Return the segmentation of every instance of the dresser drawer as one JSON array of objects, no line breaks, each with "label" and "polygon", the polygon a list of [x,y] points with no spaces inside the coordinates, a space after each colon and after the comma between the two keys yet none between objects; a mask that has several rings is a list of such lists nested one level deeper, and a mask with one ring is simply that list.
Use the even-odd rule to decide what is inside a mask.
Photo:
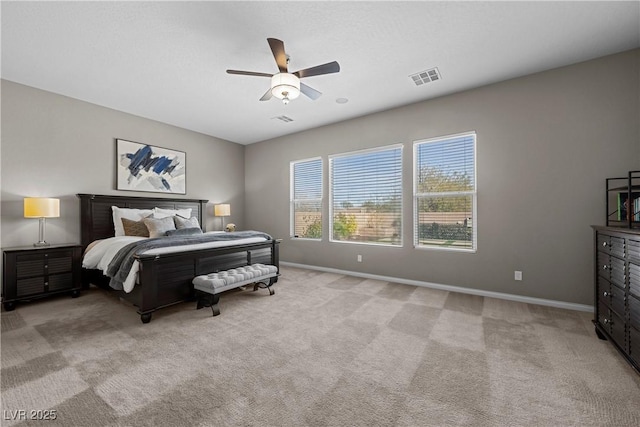
[{"label": "dresser drawer", "polygon": [[613,255],[623,258],[626,256],[626,249],[625,240],[624,238],[614,237],[612,235],[610,242],[610,253]]},{"label": "dresser drawer", "polygon": [[640,266],[629,262],[629,289],[630,293],[639,297],[640,297]]},{"label": "dresser drawer", "polygon": [[614,254],[620,257],[624,258],[626,254],[625,239],[623,238],[608,235],[601,233],[597,233],[597,250],[610,254]]},{"label": "dresser drawer", "polygon": [[640,331],[640,299],[631,296],[628,298],[629,316],[630,325],[634,327]]},{"label": "dresser drawer", "polygon": [[633,327],[631,327],[629,331],[629,355],[632,360],[635,361],[636,365],[640,365],[640,330]]},{"label": "dresser drawer", "polygon": [[611,335],[613,340],[625,351],[627,351],[627,344],[625,334],[625,324],[623,318],[619,317],[613,312],[611,312],[610,321]]},{"label": "dresser drawer", "polygon": [[597,300],[605,300],[609,299],[612,292],[612,284],[608,280],[603,277],[598,276],[597,279]]},{"label": "dresser drawer", "polygon": [[626,308],[626,298],[624,290],[617,287],[614,284],[611,288],[611,291],[608,297],[610,303],[609,306],[615,313],[623,319],[625,318]]},{"label": "dresser drawer", "polygon": [[627,242],[627,254],[630,259],[635,259],[640,261],[640,239],[638,240],[632,239],[628,239]]},{"label": "dresser drawer", "polygon": [[611,258],[609,254],[604,252],[598,251],[597,254],[596,266],[598,275],[607,279],[610,280],[610,258]]},{"label": "dresser drawer", "polygon": [[604,278],[600,277],[598,279],[598,300],[614,311],[620,316],[624,317],[625,309],[625,299],[624,290],[612,284]]},{"label": "dresser drawer", "polygon": [[599,251],[597,254],[597,261],[598,275],[623,288],[626,288],[626,268],[624,260]]},{"label": "dresser drawer", "polygon": [[612,338],[621,347],[625,348],[625,324],[623,318],[619,316],[600,300],[598,307],[598,322],[600,325]]}]

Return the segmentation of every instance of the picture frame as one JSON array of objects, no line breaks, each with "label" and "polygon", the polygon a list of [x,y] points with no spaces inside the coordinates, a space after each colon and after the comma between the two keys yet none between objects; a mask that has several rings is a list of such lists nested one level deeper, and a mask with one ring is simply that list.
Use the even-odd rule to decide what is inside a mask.
[{"label": "picture frame", "polygon": [[186,194],[186,153],[181,151],[116,138],[116,190],[129,191],[151,192],[173,194]]}]

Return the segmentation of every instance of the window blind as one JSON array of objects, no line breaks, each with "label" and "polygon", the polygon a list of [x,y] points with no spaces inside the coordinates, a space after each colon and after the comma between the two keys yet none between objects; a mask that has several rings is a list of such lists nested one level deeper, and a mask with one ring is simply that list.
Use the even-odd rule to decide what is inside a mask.
[{"label": "window blind", "polygon": [[331,202],[330,206],[331,240],[386,245],[401,245],[402,191],[402,146],[395,145],[390,147],[332,156],[330,158],[330,180]]},{"label": "window blind", "polygon": [[477,243],[476,220],[476,133],[465,134],[414,142],[414,246],[419,247],[430,247],[465,250],[475,250]]},{"label": "window blind", "polygon": [[322,239],[322,161],[319,157],[314,159],[291,162],[291,195],[290,199],[291,203],[291,236],[301,238]]}]

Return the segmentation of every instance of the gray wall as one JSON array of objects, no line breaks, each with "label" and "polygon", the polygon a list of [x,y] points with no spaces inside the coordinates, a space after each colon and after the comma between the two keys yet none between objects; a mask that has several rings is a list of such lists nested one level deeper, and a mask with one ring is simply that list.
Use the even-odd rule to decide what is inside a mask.
[{"label": "gray wall", "polygon": [[[246,222],[249,228],[264,230],[283,240],[280,259],[291,262],[589,305],[593,298],[593,256],[591,224],[605,224],[604,194],[605,178],[625,175],[628,170],[640,168],[640,50],[635,50],[403,107],[251,145],[245,149],[245,170],[253,171],[245,177]],[[322,155],[325,172],[325,200],[328,200],[327,155],[395,143],[404,143],[404,178],[403,249],[328,242],[328,202],[324,210],[325,238],[320,242],[289,239],[289,161]],[[462,132],[477,131],[478,221],[478,249],[476,253],[465,253],[412,249],[412,141]],[[523,271],[524,281],[514,282],[514,269]],[[363,254],[363,263],[356,263],[357,254]]]},{"label": "gray wall", "polygon": [[187,194],[175,197],[210,200],[205,223],[208,230],[221,228],[220,218],[213,217],[213,203],[231,203],[231,216],[226,222],[235,222],[242,228],[244,205],[244,146],[125,113],[7,81],[1,80],[2,97],[1,218],[1,247],[33,244],[38,238],[38,220],[23,218],[23,197],[56,197],[61,199],[61,218],[47,220],[46,238],[50,243],[80,242],[78,193],[171,197],[160,193],[115,191],[115,137],[186,152],[187,174]]}]

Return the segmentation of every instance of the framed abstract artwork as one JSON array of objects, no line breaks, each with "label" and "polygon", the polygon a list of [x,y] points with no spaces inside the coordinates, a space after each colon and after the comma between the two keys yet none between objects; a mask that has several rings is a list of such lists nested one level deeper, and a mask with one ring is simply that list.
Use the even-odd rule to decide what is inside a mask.
[{"label": "framed abstract artwork", "polygon": [[117,175],[117,190],[169,193],[174,194],[186,194],[186,153],[178,151],[120,139],[116,139],[117,147],[117,157],[116,161]]}]

